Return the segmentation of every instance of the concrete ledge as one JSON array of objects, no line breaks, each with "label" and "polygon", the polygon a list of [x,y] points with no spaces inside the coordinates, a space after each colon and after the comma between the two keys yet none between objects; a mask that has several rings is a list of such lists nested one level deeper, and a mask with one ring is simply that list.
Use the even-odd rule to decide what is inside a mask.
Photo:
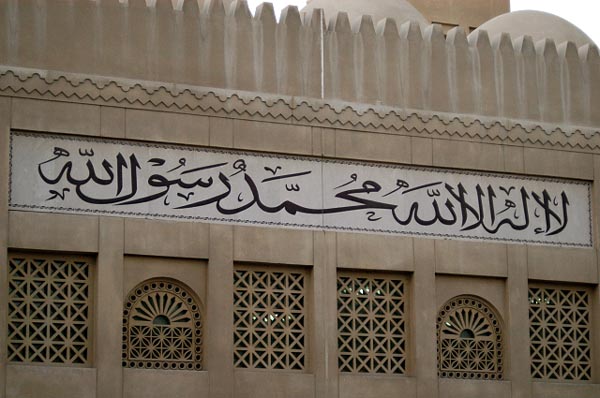
[{"label": "concrete ledge", "polygon": [[125,132],[126,138],[130,139],[156,141],[163,141],[171,143],[183,143],[189,145],[209,145],[209,118],[204,116],[200,116],[185,114],[136,110],[126,110],[125,121],[126,130]]},{"label": "concrete ledge", "polygon": [[266,123],[262,122],[239,120],[233,120],[233,144],[235,149],[242,149],[268,151],[283,153],[312,155],[312,134],[311,127],[286,124]]},{"label": "concrete ledge", "polygon": [[347,233],[337,233],[337,263],[338,267],[346,268],[367,269],[397,271],[414,271],[413,239],[408,237]]},{"label": "concrete ledge", "polygon": [[313,231],[251,227],[235,227],[234,229],[234,261],[262,262],[271,263],[306,265],[313,265],[314,260],[313,245]]},{"label": "concrete ledge", "polygon": [[345,398],[369,398],[392,397],[404,397],[409,398],[417,396],[417,392],[416,379],[402,376],[368,375],[341,374],[339,378],[339,396]]},{"label": "concrete ledge", "polygon": [[443,167],[478,170],[488,170],[500,172],[504,170],[504,162],[503,147],[499,145],[475,143],[463,141],[433,140],[433,165]]},{"label": "concrete ledge", "polygon": [[43,396],[45,398],[92,398],[96,397],[96,369],[79,367],[47,366],[7,365],[7,383],[6,398],[38,398]]},{"label": "concrete ledge", "polygon": [[471,380],[464,379],[439,379],[439,398],[455,398],[474,397],[497,398],[511,398],[511,383],[508,381]]},{"label": "concrete ledge", "polygon": [[179,370],[173,371],[165,370],[143,369],[127,369],[123,369],[124,375],[123,398],[155,398],[172,397],[183,398],[208,397],[209,393],[209,383],[208,372],[204,371],[185,371]]},{"label": "concrete ledge", "polygon": [[405,136],[385,134],[376,134],[363,132],[339,130],[335,130],[335,153],[337,157],[399,163],[410,163],[411,159],[411,137]]},{"label": "concrete ledge", "polygon": [[98,252],[98,217],[92,216],[87,216],[9,211],[9,239],[8,244],[9,248],[24,249],[49,250],[94,253]]},{"label": "concrete ledge", "polygon": [[[481,297],[493,306],[502,319],[508,320],[505,305],[506,292],[505,279],[484,277],[479,278],[475,277],[467,277],[456,275],[438,275],[436,278],[436,315],[440,308],[449,300],[457,296],[466,294]],[[506,333],[508,329],[507,325],[503,324],[503,332]]]},{"label": "concrete ledge", "polygon": [[302,373],[270,371],[243,371],[239,370],[235,372],[235,383],[234,396],[237,398],[273,398],[277,397],[294,398],[310,398],[315,396],[315,380],[314,375],[310,374]]},{"label": "concrete ledge", "polygon": [[528,264],[528,278],[536,280],[584,283],[598,283],[598,278],[597,257],[594,249],[562,248],[558,247],[528,246],[527,252]]},{"label": "concrete ledge", "polygon": [[589,398],[596,398],[600,396],[600,384],[576,383],[560,383],[538,382],[532,382],[532,398],[562,398],[566,397]]},{"label": "concrete ledge", "polygon": [[533,174],[557,177],[572,178],[590,180],[594,180],[594,168],[593,155],[580,153],[553,150],[529,148],[524,148],[524,172],[527,174]]},{"label": "concrete ledge", "polygon": [[[172,278],[185,284],[200,298],[203,316],[206,316],[206,306],[207,262],[202,260],[195,260],[171,258],[150,257],[142,256],[124,256],[123,279],[123,296],[126,301],[128,293],[136,286],[142,282],[152,278]],[[211,327],[210,322],[204,325],[205,329]]]},{"label": "concrete ledge", "polygon": [[83,135],[100,136],[100,106],[61,102],[27,99],[13,98],[12,113],[12,129],[18,129]]},{"label": "concrete ledge", "polygon": [[506,244],[482,242],[474,242],[443,240],[435,240],[436,273],[441,273],[482,276],[497,277],[507,277],[507,253]]},{"label": "concrete ledge", "polygon": [[138,219],[125,219],[125,241],[124,248],[125,254],[188,258],[208,258],[209,234],[208,224],[193,222],[181,222]]}]

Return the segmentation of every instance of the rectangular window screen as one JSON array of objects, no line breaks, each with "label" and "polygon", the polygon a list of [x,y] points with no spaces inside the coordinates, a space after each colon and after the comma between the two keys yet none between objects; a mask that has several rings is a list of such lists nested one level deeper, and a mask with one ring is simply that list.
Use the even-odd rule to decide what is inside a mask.
[{"label": "rectangular window screen", "polygon": [[534,379],[561,380],[591,380],[591,347],[590,343],[591,325],[591,298],[588,290],[584,288],[553,287],[530,285],[529,290],[529,301],[531,374]]},{"label": "rectangular window screen", "polygon": [[340,372],[391,374],[406,374],[406,359],[406,284],[405,279],[374,274],[364,274],[352,272],[340,272],[337,279],[338,307],[338,363]]},{"label": "rectangular window screen", "polygon": [[44,254],[10,254],[9,259],[9,306],[8,329],[8,358],[10,362],[51,364],[71,364],[84,365],[90,362],[90,332],[91,266],[89,260],[67,256],[55,256]]},{"label": "rectangular window screen", "polygon": [[237,266],[234,272],[234,365],[238,368],[294,370],[305,370],[306,329],[305,324],[306,274],[299,270],[274,269],[270,267],[245,267]]}]

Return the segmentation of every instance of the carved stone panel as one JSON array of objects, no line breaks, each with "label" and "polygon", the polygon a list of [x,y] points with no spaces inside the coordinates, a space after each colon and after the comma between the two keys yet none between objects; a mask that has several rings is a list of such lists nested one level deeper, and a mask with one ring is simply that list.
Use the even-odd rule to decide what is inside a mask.
[{"label": "carved stone panel", "polygon": [[590,193],[592,185],[586,182],[403,166],[395,165],[252,153],[101,139],[70,138],[41,134],[13,133],[11,137],[10,203],[11,209],[170,219],[265,226],[479,240],[587,247],[592,246]]},{"label": "carved stone panel", "polygon": [[10,254],[8,267],[9,281],[8,352],[8,358],[10,362],[49,364],[89,365],[91,358],[91,333],[92,267],[88,259],[66,255],[58,256],[42,253],[38,254]]}]

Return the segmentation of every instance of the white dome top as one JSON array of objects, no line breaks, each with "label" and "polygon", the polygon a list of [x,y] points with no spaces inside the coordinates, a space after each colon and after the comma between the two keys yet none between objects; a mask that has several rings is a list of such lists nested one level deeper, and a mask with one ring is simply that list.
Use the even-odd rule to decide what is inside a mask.
[{"label": "white dome top", "polygon": [[351,22],[357,19],[364,15],[371,15],[375,24],[380,20],[384,18],[391,18],[395,19],[398,26],[408,21],[415,21],[423,25],[429,24],[426,18],[413,6],[406,0],[371,0],[367,1],[363,0],[312,0],[307,6],[302,9],[303,12],[312,12],[312,10],[322,8],[324,11],[326,21],[333,17],[339,12],[346,12]]},{"label": "white dome top", "polygon": [[578,47],[588,44],[593,44],[593,41],[582,31],[576,26],[564,19],[555,15],[541,11],[523,10],[500,15],[486,22],[480,26],[473,33],[479,30],[484,30],[488,32],[490,39],[503,33],[509,33],[513,39],[526,35],[532,36],[534,42],[548,38],[552,39],[558,44],[568,41],[574,42]]}]

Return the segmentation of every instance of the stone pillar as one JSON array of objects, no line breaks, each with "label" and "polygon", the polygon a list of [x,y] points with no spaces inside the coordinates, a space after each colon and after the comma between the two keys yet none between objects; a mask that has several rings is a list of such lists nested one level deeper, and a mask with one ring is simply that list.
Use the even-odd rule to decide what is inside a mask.
[{"label": "stone pillar", "polygon": [[[600,383],[600,294],[600,286],[596,285],[592,293],[592,332],[591,341],[593,349],[592,356],[592,381],[595,383]],[[595,217],[592,228],[593,229],[594,249],[596,250],[597,256],[598,278],[600,279],[600,207],[599,203],[600,195],[600,155],[594,155],[594,176],[592,198],[592,212]]]},{"label": "stone pillar", "polygon": [[6,390],[7,334],[8,300],[8,263],[7,254],[8,232],[8,189],[9,180],[8,176],[9,164],[10,118],[11,100],[7,98],[0,98],[0,208],[0,398],[5,398]]},{"label": "stone pillar", "polygon": [[313,280],[314,292],[313,313],[316,317],[311,321],[315,328],[313,335],[314,336],[311,352],[314,358],[314,368],[316,389],[315,394],[316,398],[338,397],[337,336],[337,288],[336,233],[318,231],[313,233],[314,239],[314,259]]},{"label": "stone pillar", "polygon": [[592,381],[596,384],[600,384],[600,370],[598,370],[600,366],[600,311],[598,310],[600,307],[600,288],[597,284],[596,287],[592,292],[592,298],[591,302],[592,306],[592,319],[591,332],[592,330],[591,343],[593,348],[592,357]]},{"label": "stone pillar", "polygon": [[512,398],[531,398],[531,386],[529,344],[529,322],[527,248],[525,245],[507,245],[508,275],[506,286],[507,317],[504,322],[505,362],[504,377],[511,381],[511,390]]},{"label": "stone pillar", "polygon": [[97,398],[122,398],[123,382],[123,375],[121,354],[122,350],[123,285],[124,220],[120,218],[101,217],[99,221],[99,242],[98,247],[96,296],[97,304],[95,342],[96,340],[95,361],[97,369]]},{"label": "stone pillar", "polygon": [[205,366],[209,373],[210,398],[233,398],[234,390],[233,344],[233,227],[222,225],[210,225],[209,240],[209,257],[207,291],[207,303],[205,347]]},{"label": "stone pillar", "polygon": [[435,248],[434,241],[422,239],[413,239],[415,262],[412,287],[413,286],[412,302],[413,306],[413,326],[409,329],[415,333],[413,339],[415,345],[414,354],[414,374],[417,378],[417,398],[438,398],[438,392],[436,333],[436,316],[437,312],[435,270]]}]

